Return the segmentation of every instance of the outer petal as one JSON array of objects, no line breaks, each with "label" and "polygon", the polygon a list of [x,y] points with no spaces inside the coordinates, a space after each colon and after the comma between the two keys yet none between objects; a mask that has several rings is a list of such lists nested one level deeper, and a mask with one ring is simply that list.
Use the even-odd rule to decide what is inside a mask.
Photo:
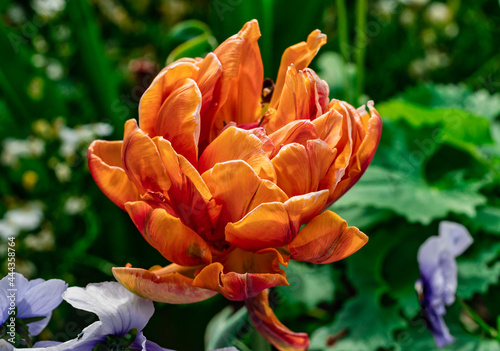
[{"label": "outer petal", "polygon": [[112,201],[121,208],[124,209],[124,204],[129,201],[135,201],[139,198],[139,194],[137,188],[128,178],[122,166],[121,157],[122,141],[106,141],[96,140],[89,146],[87,156],[90,171],[94,180],[104,194]]},{"label": "outer petal", "polygon": [[343,219],[333,212],[326,211],[316,217],[304,227],[289,245],[289,249],[293,260],[322,264],[331,263],[342,259],[351,255],[360,249],[368,241],[368,237],[355,227],[347,227],[347,223]]},{"label": "outer petal", "polygon": [[274,108],[278,106],[285,81],[286,73],[290,65],[293,63],[297,70],[302,70],[308,66],[319,50],[326,42],[326,35],[322,34],[319,30],[315,30],[308,35],[307,42],[301,42],[286,49],[281,59],[281,62],[274,91],[271,99],[270,106]]},{"label": "outer petal", "polygon": [[139,121],[141,129],[146,133],[153,137],[159,111],[164,102],[175,88],[179,81],[181,81],[187,78],[195,78],[199,68],[192,62],[180,61],[176,61],[166,67],[161,71],[141,98],[139,106]]},{"label": "outer petal", "polygon": [[298,143],[286,144],[272,160],[273,165],[276,170],[277,176],[277,185],[286,192],[288,196],[294,196],[316,191],[320,188],[320,184],[330,167],[334,159],[336,152],[329,147],[325,142],[319,139],[308,140],[304,146]]},{"label": "outer petal", "polygon": [[447,244],[448,251],[455,257],[460,255],[473,243],[473,239],[468,230],[462,225],[458,223],[446,221],[441,221],[439,224],[439,233],[440,237],[443,237]]},{"label": "outer petal", "polygon": [[279,321],[272,310],[269,305],[269,294],[268,290],[264,290],[261,294],[253,298],[245,300],[245,302],[251,321],[259,332],[280,351],[305,350],[309,348],[309,339],[307,333],[295,333],[290,330]]},{"label": "outer petal", "polygon": [[261,178],[270,180],[274,182],[276,178],[274,169],[268,157],[263,149],[263,142],[251,131],[246,130],[233,127],[229,127],[222,132],[215,140],[211,142],[200,157],[199,168],[202,173],[211,168],[217,163],[235,160],[242,160],[249,164],[253,169]]},{"label": "outer petal", "polygon": [[203,174],[202,177],[209,188],[215,200],[223,207],[219,219],[219,228],[222,232],[228,222],[234,222],[239,220],[247,213],[262,203],[267,202],[279,201],[281,202],[289,199],[284,192],[271,182],[260,178],[258,176],[248,164],[243,161],[239,160],[237,161],[230,161],[216,164],[213,168]]},{"label": "outer petal", "polygon": [[141,332],[155,311],[152,302],[131,293],[120,284],[116,282],[103,282],[105,283],[90,284],[85,288],[73,287],[69,288],[63,295],[64,299],[75,308],[95,313],[99,318],[102,323],[103,330],[102,331],[103,335],[117,335],[122,336],[128,333],[131,329],[135,328]]},{"label": "outer petal", "polygon": [[[336,186],[328,188],[335,190],[331,193],[329,203],[331,204],[348,191],[361,177],[368,167],[372,160],[379,143],[382,131],[382,121],[379,114],[373,107],[373,103],[369,101],[368,106],[372,116],[365,122],[367,125],[367,130],[360,144],[353,152],[354,154],[349,167],[345,173],[346,175]],[[338,173],[335,177],[339,177]]]},{"label": "outer petal", "polygon": [[198,156],[198,145],[200,134],[200,114],[202,103],[202,95],[195,81],[188,78],[179,82],[176,88],[164,102],[158,114],[154,131],[154,136],[161,136],[170,141],[176,152],[186,157],[192,164],[196,165]]},{"label": "outer petal", "polygon": [[129,290],[142,297],[155,301],[173,304],[184,304],[193,303],[205,300],[215,295],[217,292],[193,286],[193,280],[190,276],[197,267],[192,269],[175,265],[170,265],[161,270],[147,270],[138,268],[120,267],[113,268],[113,273],[116,279],[121,283]]},{"label": "outer petal", "polygon": [[211,252],[209,247],[205,241],[194,231],[182,223],[180,219],[173,216],[163,209],[159,208],[154,209],[145,202],[141,201],[127,203],[125,207],[134,223],[146,240],[162,254],[167,260],[181,265],[192,266],[211,262]]},{"label": "outer petal", "polygon": [[223,72],[221,84],[221,93],[220,108],[216,114],[213,124],[211,139],[213,139],[224,126],[231,121],[235,121],[238,125],[257,121],[261,110],[260,98],[263,82],[263,66],[259,47],[257,41],[261,34],[256,19],[246,23],[238,34],[228,39],[219,46],[214,52],[222,64]]},{"label": "outer petal", "polygon": [[262,291],[270,287],[288,285],[285,272],[279,268],[278,255],[274,252],[255,254],[236,249],[228,254],[223,264],[219,262],[212,263],[201,270],[197,275],[193,283],[196,286],[213,290],[219,292],[230,300],[241,301],[257,295]]},{"label": "outer petal", "polygon": [[122,161],[123,167],[129,179],[134,183],[141,193],[145,193],[151,191],[162,193],[167,191],[170,187],[171,182],[167,175],[156,146],[151,139],[143,131],[138,128],[135,120],[131,119],[126,122],[125,127],[124,141],[122,147]]}]

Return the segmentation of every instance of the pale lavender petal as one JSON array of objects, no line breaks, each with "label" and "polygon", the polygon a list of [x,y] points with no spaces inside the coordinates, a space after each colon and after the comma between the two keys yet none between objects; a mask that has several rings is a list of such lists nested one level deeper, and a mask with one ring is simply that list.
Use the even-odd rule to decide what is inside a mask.
[{"label": "pale lavender petal", "polygon": [[441,297],[443,301],[446,305],[451,305],[455,300],[455,296],[457,288],[457,266],[455,258],[453,257],[451,253],[447,251],[442,253],[440,257],[440,268],[441,274],[443,278],[443,288]]},{"label": "pale lavender petal", "polygon": [[42,340],[44,341],[39,341],[34,344],[33,347],[34,348],[45,348],[49,347],[56,346],[62,343],[63,342],[56,341]]},{"label": "pale lavender petal", "polygon": [[142,331],[154,312],[153,302],[138,296],[130,292],[118,282],[103,282],[105,283],[90,284],[85,288],[71,287],[63,294],[63,298],[74,307],[83,310],[96,313],[102,323],[104,335],[113,335],[122,336],[128,333],[131,329],[136,328],[139,332]]},{"label": "pale lavender petal", "polygon": [[227,348],[222,348],[214,350],[211,351],[240,351],[237,348],[233,347],[225,347]]},{"label": "pale lavender petal", "polygon": [[0,351],[10,351],[14,350],[14,346],[5,340],[1,339],[0,340]]},{"label": "pale lavender petal", "polygon": [[64,281],[57,279],[52,279],[50,280],[41,282],[37,281],[33,284],[33,287],[26,292],[23,298],[18,300],[18,312],[17,316],[22,319],[47,315],[53,311],[62,301],[62,294],[67,289],[67,285]]},{"label": "pale lavender petal", "polygon": [[11,289],[16,289],[16,297],[18,301],[23,298],[25,294],[29,287],[29,283],[27,279],[23,275],[18,273],[13,274],[14,280],[9,279],[10,275],[6,275],[0,282],[0,291],[7,291],[7,292]]},{"label": "pale lavender petal", "polygon": [[7,294],[2,294],[4,293],[0,294],[0,325],[3,325],[7,319],[8,318],[8,314],[9,300],[7,297]]},{"label": "pale lavender petal", "polygon": [[417,258],[420,270],[422,276],[430,280],[433,275],[435,271],[439,266],[439,259],[442,252],[446,250],[445,244],[442,238],[435,236],[431,236],[421,245],[418,251]]},{"label": "pale lavender petal", "polygon": [[138,333],[134,342],[130,347],[130,349],[137,351],[174,351],[172,350],[164,349],[155,343],[146,339],[142,332]]},{"label": "pale lavender petal", "polygon": [[442,221],[439,226],[439,235],[445,239],[447,245],[447,250],[451,252],[454,257],[461,255],[472,243],[473,239],[467,229],[463,225],[454,222]]},{"label": "pale lavender petal", "polygon": [[49,314],[45,316],[45,318],[39,321],[30,323],[28,325],[28,329],[31,336],[35,336],[40,334],[45,328],[49,322],[51,317],[52,313],[49,313]]}]

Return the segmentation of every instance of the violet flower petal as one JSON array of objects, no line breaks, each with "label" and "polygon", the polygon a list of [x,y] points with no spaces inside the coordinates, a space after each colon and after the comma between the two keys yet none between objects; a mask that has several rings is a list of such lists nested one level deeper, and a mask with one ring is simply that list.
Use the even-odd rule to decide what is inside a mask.
[{"label": "violet flower petal", "polygon": [[463,225],[454,222],[442,221],[439,226],[439,236],[444,238],[447,244],[446,246],[448,251],[450,251],[455,258],[460,255],[472,244],[473,240],[467,229]]},{"label": "violet flower petal", "polygon": [[64,281],[57,279],[51,279],[51,280],[39,282],[38,280],[33,283],[31,288],[27,291],[22,299],[18,300],[18,312],[17,316],[22,319],[47,315],[53,311],[62,301],[62,294],[67,289],[67,285]]}]

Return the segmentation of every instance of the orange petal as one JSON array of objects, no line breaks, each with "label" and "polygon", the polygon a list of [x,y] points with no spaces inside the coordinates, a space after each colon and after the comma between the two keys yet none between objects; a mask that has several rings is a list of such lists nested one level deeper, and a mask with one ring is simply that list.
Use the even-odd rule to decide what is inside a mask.
[{"label": "orange petal", "polygon": [[121,208],[124,209],[124,204],[129,201],[135,201],[139,199],[139,194],[137,188],[128,178],[124,170],[122,169],[121,156],[122,141],[106,141],[96,140],[88,147],[88,160],[90,172],[96,183],[104,194],[112,201]]},{"label": "orange petal", "polygon": [[306,145],[307,141],[313,139],[318,139],[318,133],[313,123],[308,120],[299,120],[297,121],[291,122],[269,135],[269,137],[273,143],[275,147],[274,151],[271,155],[271,158],[275,156],[284,145],[292,143],[296,143]]},{"label": "orange petal", "polygon": [[172,92],[179,82],[188,78],[195,78],[199,69],[193,62],[184,60],[179,60],[165,67],[157,76],[141,98],[139,106],[139,122],[141,129],[152,137],[155,136],[154,131],[157,121],[158,114],[163,103]]},{"label": "orange petal", "polygon": [[363,139],[351,162],[352,167],[348,168],[348,177],[339,182],[330,197],[330,203],[332,203],[338,199],[344,194],[359,180],[370,164],[373,158],[379,143],[382,131],[382,121],[378,113],[373,106],[373,102],[368,102],[368,106],[370,110],[371,116],[365,123],[367,124],[367,129]]},{"label": "orange petal", "polygon": [[166,174],[165,169],[158,152],[157,148],[153,142],[143,131],[139,129],[135,120],[131,119],[126,122],[125,127],[124,141],[122,147],[122,160],[123,168],[127,174],[128,178],[134,183],[141,193],[149,191],[160,192],[166,192],[170,186],[170,180]]},{"label": "orange petal", "polygon": [[302,70],[308,66],[319,50],[326,42],[326,35],[322,34],[319,30],[315,30],[308,35],[307,42],[301,42],[286,49],[282,56],[276,83],[270,103],[271,107],[276,108],[278,105],[282,90],[285,83],[287,68],[293,63],[297,70]]},{"label": "orange petal", "polygon": [[293,260],[322,264],[331,263],[340,260],[353,254],[366,244],[369,238],[356,227],[348,227],[346,221],[333,212],[327,211],[316,217],[304,227],[289,245],[289,249]]},{"label": "orange petal", "polygon": [[141,201],[127,203],[125,207],[134,223],[146,240],[154,247],[168,260],[177,264],[187,266],[191,266],[210,263],[212,257],[210,249],[205,241],[194,231],[182,223],[180,219],[173,216],[163,209],[159,208],[154,209],[146,203]]},{"label": "orange petal", "polygon": [[317,118],[312,122],[316,128],[319,138],[324,141],[332,148],[336,148],[337,144],[342,136],[342,129],[343,117],[336,109],[331,109],[321,116]]},{"label": "orange petal", "polygon": [[241,129],[234,127],[229,127],[222,132],[217,138],[210,143],[201,156],[199,162],[199,169],[202,173],[211,168],[217,163],[234,160],[242,160],[249,164],[253,169],[261,178],[275,181],[276,177],[274,169],[268,157],[263,149],[263,142],[251,131]]},{"label": "orange petal", "polygon": [[288,198],[284,192],[271,182],[260,178],[246,162],[239,160],[219,163],[202,175],[203,178],[214,198],[222,207],[221,213],[219,219],[219,229],[223,232],[224,228],[228,222],[234,222],[239,220],[247,213],[262,203],[276,201],[286,201]]},{"label": "orange petal", "polygon": [[147,270],[138,268],[120,267],[115,267],[112,269],[114,277],[129,290],[134,293],[147,299],[159,302],[174,304],[184,304],[193,303],[205,300],[215,295],[214,291],[196,287],[192,285],[193,279],[186,274],[188,270],[184,267],[173,264],[161,270]]},{"label": "orange petal", "polygon": [[269,290],[265,290],[260,294],[253,298],[247,299],[245,302],[250,318],[256,329],[271,343],[280,351],[307,350],[309,347],[309,339],[307,333],[297,333],[293,332],[285,326],[279,321],[269,305]]},{"label": "orange petal", "polygon": [[305,195],[293,197],[288,200],[284,203],[277,202],[263,203],[247,214],[244,218],[237,222],[233,223],[228,223],[225,229],[226,237],[227,241],[245,251],[255,252],[271,248],[279,248],[284,246],[291,242],[299,230],[300,226],[319,213],[323,210],[328,198],[329,193],[328,189],[320,192],[309,193]]},{"label": "orange petal", "polygon": [[293,234],[290,228],[288,214],[283,203],[275,202],[262,204],[249,213],[240,221],[233,223],[228,223],[225,229],[226,240],[232,244],[246,251],[250,251],[255,252],[267,248],[275,248],[283,246],[289,243],[293,238]]},{"label": "orange petal", "polygon": [[220,108],[215,117],[213,124],[213,133],[211,137],[213,139],[224,126],[231,121],[241,124],[254,122],[258,120],[261,110],[260,99],[263,83],[263,65],[257,40],[261,36],[257,20],[252,20],[245,24],[239,33],[223,42],[214,52],[222,64],[223,72],[221,83],[221,93]]},{"label": "orange petal", "polygon": [[161,136],[170,141],[176,152],[186,157],[193,165],[197,165],[198,151],[198,145],[200,134],[200,114],[202,98],[201,92],[194,80],[188,78],[182,81],[179,81],[177,87],[164,102],[158,114],[154,131],[154,136]]},{"label": "orange petal", "polygon": [[308,119],[313,120],[328,110],[328,97],[329,91],[328,84],[322,80],[311,69],[297,70],[293,64],[288,69],[284,87],[280,99],[276,114],[272,114],[264,120],[266,130],[271,133],[291,122],[300,119]]},{"label": "orange petal", "polygon": [[335,151],[330,148],[330,146],[320,139],[306,141],[306,146],[295,143],[285,145],[272,160],[277,176],[277,185],[289,196],[295,196],[317,191],[321,182],[332,164],[335,156]]},{"label": "orange petal", "polygon": [[197,274],[193,283],[196,286],[217,291],[230,300],[241,301],[257,295],[262,291],[270,287],[289,285],[287,281],[285,272],[279,268],[278,258],[275,252],[260,254],[255,254],[236,249],[229,253],[224,263],[216,262],[205,267]]},{"label": "orange petal", "polygon": [[155,137],[153,140],[159,151],[162,161],[166,166],[166,172],[170,179],[172,184],[168,191],[171,205],[177,214],[183,221],[187,225],[193,229],[204,238],[209,239],[212,234],[212,228],[218,217],[217,207],[212,199],[212,195],[198,172],[182,155],[178,155],[173,148],[170,142],[160,137]]}]

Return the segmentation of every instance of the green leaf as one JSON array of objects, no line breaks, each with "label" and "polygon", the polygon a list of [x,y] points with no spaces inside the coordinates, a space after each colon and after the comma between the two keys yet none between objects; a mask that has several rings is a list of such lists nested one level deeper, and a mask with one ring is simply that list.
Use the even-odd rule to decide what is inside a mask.
[{"label": "green leaf", "polygon": [[333,302],[335,289],[333,281],[333,270],[331,265],[309,265],[294,261],[290,261],[289,266],[285,268],[287,279],[291,286],[282,286],[274,288],[286,302],[286,309],[294,308],[309,311],[317,307],[321,302],[325,302],[329,303]]},{"label": "green leaf", "polygon": [[477,209],[477,215],[472,219],[471,223],[471,227],[493,234],[500,235],[500,208],[492,206],[485,206]]},{"label": "green leaf", "polygon": [[430,185],[422,178],[410,178],[400,173],[377,166],[371,166],[359,181],[338,203],[344,206],[351,206],[358,205],[371,206],[378,209],[389,209],[406,218],[410,222],[419,222],[423,224],[429,224],[433,219],[446,217],[449,213],[464,214],[470,216],[475,216],[475,207],[486,203],[486,198],[478,192],[475,187],[465,185],[451,189],[441,189]]},{"label": "green leaf", "polygon": [[466,111],[455,109],[434,109],[402,100],[393,100],[378,105],[377,108],[381,115],[393,121],[404,120],[416,129],[426,126],[435,128],[429,137],[446,142],[458,148],[471,152],[475,152],[477,145],[480,145],[492,143],[488,120],[474,115]]},{"label": "green leaf", "polygon": [[212,318],[207,327],[205,334],[205,350],[211,350],[231,346],[238,337],[238,333],[247,321],[247,312],[246,308],[242,308],[235,312],[231,306],[228,306]]},{"label": "green leaf", "polygon": [[478,239],[471,247],[472,252],[460,257],[457,259],[458,277],[458,282],[457,295],[464,299],[469,299],[476,293],[486,293],[489,287],[498,283],[500,276],[500,260],[497,259],[500,257],[500,243],[491,241],[485,238],[480,241]]}]

